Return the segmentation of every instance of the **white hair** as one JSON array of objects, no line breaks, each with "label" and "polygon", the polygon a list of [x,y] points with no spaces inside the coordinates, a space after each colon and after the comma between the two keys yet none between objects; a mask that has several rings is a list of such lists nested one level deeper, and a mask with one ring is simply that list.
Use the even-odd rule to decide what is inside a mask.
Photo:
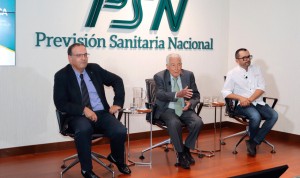
[{"label": "white hair", "polygon": [[168,66],[170,58],[179,58],[181,62],[181,56],[179,54],[175,53],[173,53],[169,54],[166,58],[166,63]]}]

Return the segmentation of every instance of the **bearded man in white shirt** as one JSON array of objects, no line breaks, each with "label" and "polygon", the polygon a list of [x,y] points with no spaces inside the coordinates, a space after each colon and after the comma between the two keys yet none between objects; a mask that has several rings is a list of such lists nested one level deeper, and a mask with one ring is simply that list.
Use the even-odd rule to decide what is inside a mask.
[{"label": "bearded man in white shirt", "polygon": [[[235,56],[238,66],[228,72],[222,91],[223,98],[228,98],[238,100],[239,102],[235,110],[236,114],[245,115],[249,120],[249,125],[250,139],[246,140],[247,150],[250,156],[256,156],[256,146],[260,144],[264,140],[266,136],[270,131],[278,119],[278,115],[276,111],[272,109],[269,105],[264,102],[262,96],[265,91],[265,82],[261,72],[260,68],[254,65],[251,65],[251,61],[252,57],[247,49],[241,48],[236,51]],[[260,125],[262,116],[266,120],[260,128]]]}]

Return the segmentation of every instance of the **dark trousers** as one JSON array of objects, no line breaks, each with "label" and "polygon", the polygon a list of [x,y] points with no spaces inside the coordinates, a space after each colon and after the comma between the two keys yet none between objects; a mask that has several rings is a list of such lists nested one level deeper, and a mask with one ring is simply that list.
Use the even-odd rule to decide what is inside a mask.
[{"label": "dark trousers", "polygon": [[110,139],[110,143],[111,153],[113,157],[120,163],[124,163],[124,157],[125,145],[124,145],[126,138],[127,131],[125,126],[112,115],[106,111],[99,111],[95,113],[97,114],[98,120],[94,122],[83,116],[74,117],[68,122],[69,126],[74,132],[75,136],[74,138],[77,151],[82,170],[88,171],[92,170],[91,146],[91,135],[96,132],[97,133],[102,133]]},{"label": "dark trousers", "polygon": [[[170,136],[172,142],[177,152],[183,152],[184,145],[189,148],[194,149],[195,148],[195,144],[198,137],[200,131],[203,125],[203,122],[201,118],[196,114],[194,110],[190,110],[184,111],[180,117],[177,116],[174,109],[167,109],[160,117],[166,124],[168,132]],[[185,141],[185,142],[183,146],[182,131],[182,127],[183,123],[186,126],[189,131],[189,133]]]}]

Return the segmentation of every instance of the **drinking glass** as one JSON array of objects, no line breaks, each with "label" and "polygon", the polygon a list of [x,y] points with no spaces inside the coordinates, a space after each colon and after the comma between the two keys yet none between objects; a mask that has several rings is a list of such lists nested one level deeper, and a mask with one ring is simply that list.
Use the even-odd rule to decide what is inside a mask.
[{"label": "drinking glass", "polygon": [[130,109],[132,113],[136,113],[137,107],[136,103],[130,103]]},{"label": "drinking glass", "polygon": [[218,103],[219,97],[217,96],[213,96],[212,99],[212,103],[216,103],[214,104]]},{"label": "drinking glass", "polygon": [[211,97],[208,96],[204,96],[203,99],[203,105],[206,106],[211,106]]}]

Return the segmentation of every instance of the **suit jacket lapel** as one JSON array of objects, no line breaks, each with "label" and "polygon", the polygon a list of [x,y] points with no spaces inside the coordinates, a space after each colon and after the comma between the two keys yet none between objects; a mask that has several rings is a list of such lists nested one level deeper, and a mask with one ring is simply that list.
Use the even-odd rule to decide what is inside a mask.
[{"label": "suit jacket lapel", "polygon": [[96,80],[93,72],[92,72],[87,66],[86,71],[90,78],[97,91],[99,91],[99,89],[98,82],[94,81]]},{"label": "suit jacket lapel", "polygon": [[172,87],[170,79],[170,74],[168,70],[165,71],[164,79],[166,87],[166,91],[169,92],[173,91],[172,90],[172,88],[170,87]]},{"label": "suit jacket lapel", "polygon": [[[166,70],[164,77],[164,79],[166,86],[168,92],[172,91],[172,88],[170,78],[171,78],[170,74],[168,70]],[[182,89],[186,87],[187,85],[188,87],[188,82],[186,77],[187,77],[184,72],[184,70],[182,70],[182,73],[180,75],[182,85]]]},{"label": "suit jacket lapel", "polygon": [[69,63],[68,70],[68,71],[70,79],[70,83],[72,87],[73,88],[71,92],[74,92],[76,97],[77,96],[79,96],[75,98],[78,98],[78,103],[80,103],[82,99],[81,92],[76,76],[75,71],[74,73],[73,69]]},{"label": "suit jacket lapel", "polygon": [[100,97],[101,101],[103,102],[104,99],[102,94],[104,91],[103,92],[100,86],[100,84],[96,77],[94,73],[90,68],[88,65],[86,68],[86,71],[90,78],[97,92],[99,97]]},{"label": "suit jacket lapel", "polygon": [[187,79],[185,74],[183,70],[182,71],[182,72],[180,76],[182,85],[182,89],[186,87],[187,85],[188,87]]}]

